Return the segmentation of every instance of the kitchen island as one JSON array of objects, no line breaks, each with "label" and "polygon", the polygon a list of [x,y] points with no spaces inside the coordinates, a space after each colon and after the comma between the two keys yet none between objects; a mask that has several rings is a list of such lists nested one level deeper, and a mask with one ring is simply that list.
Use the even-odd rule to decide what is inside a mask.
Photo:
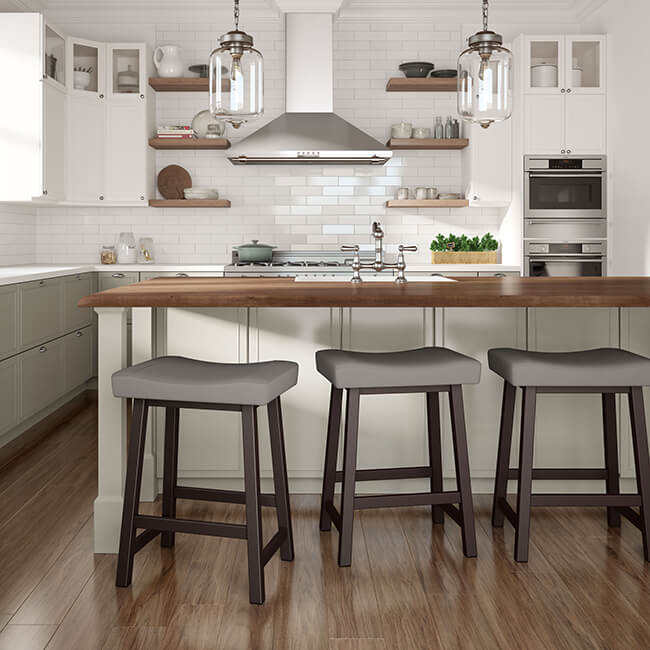
[{"label": "kitchen island", "polygon": [[[559,351],[607,346],[620,347],[650,356],[650,278],[461,278],[453,282],[370,283],[355,285],[344,282],[295,282],[290,278],[163,278],[93,294],[79,303],[99,313],[99,492],[95,505],[95,552],[116,552],[121,514],[126,442],[126,404],[112,396],[110,376],[127,364],[127,308],[133,308],[133,364],[166,353],[224,362],[249,362],[280,358],[300,362],[299,384],[287,394],[284,403],[288,463],[292,492],[319,492],[328,404],[328,383],[314,370],[314,351],[328,347],[361,350],[394,350],[441,344],[481,360],[484,369],[481,384],[466,389],[466,406],[473,487],[476,492],[490,492],[494,471],[502,382],[487,369],[486,354],[490,347],[510,346],[534,350]],[[358,466],[417,465],[426,454],[424,401],[417,395],[372,396],[362,400]],[[595,396],[541,396],[538,408],[536,462],[541,466],[597,466],[602,463],[600,407]],[[236,487],[242,476],[237,420],[231,413],[189,412],[181,416],[181,448],[178,482],[204,487]],[[142,498],[150,501],[158,493],[162,460],[155,451],[162,448],[160,413],[153,417],[146,450]],[[632,487],[633,463],[626,412],[620,419],[622,488]],[[265,418],[260,414],[263,483],[271,480]],[[444,469],[446,481],[454,481],[448,426],[444,421]],[[603,488],[599,483],[573,482],[570,486],[550,483],[545,489],[586,491]],[[363,484],[363,489],[399,491],[405,485]]]}]

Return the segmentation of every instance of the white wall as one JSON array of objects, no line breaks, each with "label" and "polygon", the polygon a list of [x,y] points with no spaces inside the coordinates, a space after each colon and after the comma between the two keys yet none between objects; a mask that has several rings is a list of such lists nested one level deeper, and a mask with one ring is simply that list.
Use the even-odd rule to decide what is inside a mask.
[{"label": "white wall", "polygon": [[647,30],[650,25],[650,2],[646,0],[610,0],[584,22],[581,30],[586,33],[608,33],[608,132],[610,176],[610,189],[613,193],[611,220],[611,242],[612,264],[611,271],[612,275],[650,275],[650,204],[648,200],[648,186],[650,179],[650,127],[648,121],[648,108],[650,104],[650,74],[646,65],[648,53]]},{"label": "white wall", "polygon": [[32,263],[36,262],[36,209],[32,207],[4,206],[0,205],[0,266],[7,265]]}]

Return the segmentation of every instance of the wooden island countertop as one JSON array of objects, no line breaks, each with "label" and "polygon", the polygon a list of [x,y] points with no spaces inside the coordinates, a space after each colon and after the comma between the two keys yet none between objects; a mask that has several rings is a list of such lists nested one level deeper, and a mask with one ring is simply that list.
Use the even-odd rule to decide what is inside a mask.
[{"label": "wooden island countertop", "polygon": [[403,285],[388,282],[355,284],[343,282],[296,282],[291,278],[255,278],[191,277],[187,278],[160,278],[109,290],[84,297],[78,304],[82,307],[174,307],[178,308],[241,307],[527,307],[650,307],[650,277],[564,278],[456,278],[457,282],[413,282]]}]

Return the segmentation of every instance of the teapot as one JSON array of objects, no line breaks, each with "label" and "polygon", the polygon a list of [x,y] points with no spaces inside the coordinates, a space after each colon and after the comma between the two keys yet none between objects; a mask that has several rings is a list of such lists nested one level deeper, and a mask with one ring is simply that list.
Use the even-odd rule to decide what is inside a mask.
[{"label": "teapot", "polygon": [[163,45],[156,48],[153,54],[153,60],[160,77],[181,77],[183,73],[183,63],[180,54],[180,48],[176,45]]}]

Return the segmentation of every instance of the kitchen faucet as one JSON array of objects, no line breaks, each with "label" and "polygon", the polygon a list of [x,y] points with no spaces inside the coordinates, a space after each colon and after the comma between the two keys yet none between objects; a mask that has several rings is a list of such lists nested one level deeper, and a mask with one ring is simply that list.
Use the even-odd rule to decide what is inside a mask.
[{"label": "kitchen faucet", "polygon": [[379,222],[375,221],[372,225],[372,235],[375,241],[375,259],[373,263],[362,263],[360,259],[360,245],[343,245],[340,250],[353,252],[352,268],[353,274],[351,281],[354,283],[359,283],[363,281],[360,275],[360,270],[365,268],[374,270],[379,273],[385,269],[397,269],[396,283],[406,283],[405,271],[406,267],[405,261],[404,252],[417,252],[417,246],[410,246],[398,245],[398,261],[393,264],[385,263],[383,255],[383,244],[384,232]]}]

